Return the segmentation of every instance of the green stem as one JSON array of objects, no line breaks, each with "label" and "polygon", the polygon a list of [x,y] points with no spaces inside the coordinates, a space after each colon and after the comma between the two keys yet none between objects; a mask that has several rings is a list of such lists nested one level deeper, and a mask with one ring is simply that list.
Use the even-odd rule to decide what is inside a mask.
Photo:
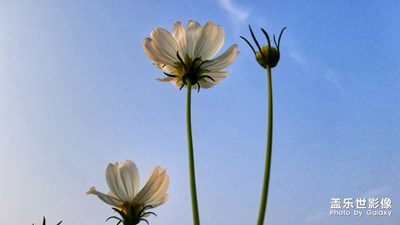
[{"label": "green stem", "polygon": [[272,141],[273,119],[273,110],[272,81],[271,68],[267,67],[268,90],[268,121],[267,136],[266,153],[266,157],[264,174],[264,178],[262,192],[260,207],[257,225],[263,225],[266,211],[269,183],[271,165],[272,147]]},{"label": "green stem", "polygon": [[186,115],[187,129],[188,147],[189,165],[190,185],[191,191],[192,205],[192,209],[193,219],[194,225],[200,225],[200,221],[199,216],[197,198],[197,193],[196,189],[195,172],[194,158],[193,147],[192,132],[191,123],[191,86],[192,86],[191,82],[188,78],[186,81],[187,89],[187,108]]}]

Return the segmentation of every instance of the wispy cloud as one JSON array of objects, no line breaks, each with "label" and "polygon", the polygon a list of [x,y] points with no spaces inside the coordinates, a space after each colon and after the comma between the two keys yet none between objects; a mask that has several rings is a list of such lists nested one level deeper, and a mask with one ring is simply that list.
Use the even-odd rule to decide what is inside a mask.
[{"label": "wispy cloud", "polygon": [[231,0],[218,0],[220,7],[226,11],[234,21],[239,22],[244,22],[248,19],[249,15],[249,12],[239,7]]},{"label": "wispy cloud", "polygon": [[318,74],[319,77],[323,79],[331,85],[340,93],[345,94],[342,85],[340,81],[340,77],[336,70],[336,68],[321,61],[307,55],[302,50],[298,48],[296,43],[293,40],[288,42],[287,52],[288,56],[292,59],[294,63],[298,65],[306,74]]},{"label": "wispy cloud", "polygon": [[324,79],[328,82],[332,84],[335,88],[335,89],[341,93],[344,93],[344,90],[340,81],[339,80],[339,76],[336,71],[331,68],[328,68],[324,71],[323,75]]},{"label": "wispy cloud", "polygon": [[294,61],[296,63],[302,68],[307,71],[311,70],[309,64],[306,59],[299,51],[295,51],[294,49],[289,49],[288,52],[288,54]]}]

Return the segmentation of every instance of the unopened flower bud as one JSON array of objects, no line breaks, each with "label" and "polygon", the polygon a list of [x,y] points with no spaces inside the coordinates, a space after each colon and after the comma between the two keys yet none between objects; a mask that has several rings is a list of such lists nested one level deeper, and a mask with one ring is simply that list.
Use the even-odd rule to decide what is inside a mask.
[{"label": "unopened flower bud", "polygon": [[261,51],[259,51],[256,53],[256,57],[257,61],[263,68],[267,68],[268,65],[271,68],[275,67],[278,63],[280,58],[280,54],[276,48],[271,46],[263,45],[261,49]]},{"label": "unopened flower bud", "polygon": [[286,27],[282,29],[278,38],[278,41],[275,37],[275,35],[273,35],[273,41],[275,45],[275,47],[271,46],[271,41],[269,36],[267,32],[262,28],[261,29],[267,39],[268,45],[264,45],[261,47],[254,34],[250,26],[249,25],[249,29],[252,37],[258,49],[258,51],[255,50],[255,49],[247,39],[241,36],[240,37],[247,43],[254,53],[257,61],[262,67],[266,69],[275,67],[278,63],[280,58],[280,52],[279,50],[281,37]]}]

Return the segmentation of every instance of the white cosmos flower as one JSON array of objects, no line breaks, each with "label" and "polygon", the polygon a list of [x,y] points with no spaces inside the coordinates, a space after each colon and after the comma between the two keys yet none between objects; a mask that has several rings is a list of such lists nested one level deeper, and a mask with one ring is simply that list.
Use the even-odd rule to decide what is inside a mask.
[{"label": "white cosmos flower", "polygon": [[112,206],[122,212],[131,219],[139,222],[142,217],[147,215],[146,214],[145,210],[156,207],[166,202],[169,197],[166,192],[169,185],[169,178],[165,170],[158,167],[154,168],[144,187],[139,192],[139,183],[140,177],[136,166],[131,160],[127,160],[122,163],[109,164],[106,170],[106,180],[110,190],[107,194],[102,193],[97,191],[95,187],[91,187],[87,194],[93,194],[97,196],[106,203]]},{"label": "white cosmos flower", "polygon": [[215,25],[211,22],[206,23],[202,28],[197,21],[189,21],[186,32],[180,22],[175,22],[172,34],[163,28],[157,28],[152,31],[150,37],[145,39],[143,46],[145,52],[152,61],[154,65],[162,69],[167,77],[160,79],[162,81],[169,81],[178,88],[183,88],[189,80],[194,88],[210,88],[227,76],[228,73],[223,70],[232,63],[238,54],[237,45],[232,45],[221,55],[213,59],[211,58],[222,48],[224,41],[224,33],[223,29]]}]

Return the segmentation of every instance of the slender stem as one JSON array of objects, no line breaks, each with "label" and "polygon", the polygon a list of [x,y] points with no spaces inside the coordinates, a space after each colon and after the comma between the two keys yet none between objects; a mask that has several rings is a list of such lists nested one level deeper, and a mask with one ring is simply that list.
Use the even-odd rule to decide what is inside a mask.
[{"label": "slender stem", "polygon": [[190,185],[191,191],[192,205],[192,209],[193,219],[194,225],[200,225],[200,221],[199,216],[197,198],[197,193],[196,189],[195,172],[194,158],[193,147],[192,132],[191,123],[191,87],[192,85],[190,79],[186,79],[187,91],[187,108],[186,115],[187,129],[188,147],[189,165]]},{"label": "slender stem", "polygon": [[267,136],[266,153],[266,157],[264,174],[264,178],[262,192],[260,207],[257,225],[263,225],[266,211],[269,183],[271,165],[272,147],[272,142],[273,120],[273,105],[272,86],[272,82],[271,69],[268,65],[267,68],[268,90],[268,119]]}]

